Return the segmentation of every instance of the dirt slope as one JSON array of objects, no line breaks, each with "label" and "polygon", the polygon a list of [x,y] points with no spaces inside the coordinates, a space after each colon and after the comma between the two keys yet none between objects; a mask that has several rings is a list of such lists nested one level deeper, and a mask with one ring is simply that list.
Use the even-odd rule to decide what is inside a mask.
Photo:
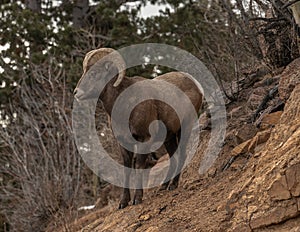
[{"label": "dirt slope", "polygon": [[[175,190],[156,193],[156,189],[147,191],[143,204],[135,206],[130,206],[122,210],[116,210],[117,202],[88,214],[69,226],[69,231],[161,231],[260,231],[300,231],[300,73],[300,60],[296,60],[277,76],[269,75],[259,79],[254,85],[244,90],[239,103],[228,104],[228,127],[225,143],[219,158],[211,169],[203,177],[198,174],[199,163],[201,162],[201,155],[206,147],[210,134],[210,130],[205,130],[200,134],[201,142],[198,153],[194,158],[192,162],[184,171],[179,188]],[[279,93],[269,101],[262,115],[256,121],[259,128],[249,121],[268,92],[274,88],[279,83]],[[280,107],[276,108],[281,99],[286,102],[283,112]]]}]

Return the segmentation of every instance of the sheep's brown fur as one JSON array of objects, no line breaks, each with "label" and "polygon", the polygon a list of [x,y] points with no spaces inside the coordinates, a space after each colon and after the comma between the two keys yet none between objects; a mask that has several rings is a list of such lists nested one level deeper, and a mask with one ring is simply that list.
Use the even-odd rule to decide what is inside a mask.
[{"label": "sheep's brown fur", "polygon": [[[165,147],[168,152],[170,157],[173,155],[177,148],[180,137],[181,128],[180,121],[175,111],[172,107],[161,101],[150,99],[137,105],[131,113],[129,121],[129,127],[134,138],[139,141],[144,142],[149,140],[151,136],[148,129],[153,120],[161,120],[164,124],[167,130],[167,135],[164,143]],[[74,92],[76,99],[80,101],[87,98],[96,97],[94,81],[87,80],[96,76],[97,81],[107,76],[110,71],[114,69],[114,73],[123,70],[125,66],[120,55],[110,60],[104,62],[98,61],[106,55],[114,51],[113,49],[101,48],[87,53],[83,63],[83,68],[84,72]],[[166,92],[171,91],[161,85],[157,80],[162,80],[172,84],[179,88],[190,100],[194,107],[196,112],[199,112],[202,102],[202,94],[195,82],[187,74],[180,72],[170,72],[157,77],[151,80],[151,88],[147,91],[162,91]],[[110,80],[101,93],[100,98],[108,115],[111,116],[113,107],[117,98],[121,92],[137,82],[145,80],[143,77],[134,77],[130,78],[125,76],[125,72],[120,72],[120,74],[115,76],[112,80]],[[124,166],[131,167],[132,163],[133,153],[120,146],[121,151],[124,161]],[[123,208],[127,206],[130,200],[130,196],[129,189],[124,188],[123,196],[118,208]],[[146,164],[147,156],[136,154],[136,164],[135,168],[147,168]],[[165,182],[161,188],[164,189],[168,188],[173,189],[177,187],[179,178],[179,174],[170,181]],[[141,186],[141,189],[137,189],[134,198],[133,204],[138,204],[142,202],[143,190]],[[185,158],[185,154],[180,154],[180,159],[177,164],[177,168],[182,168]],[[129,184],[129,174],[125,172],[125,182]],[[167,176],[172,176],[173,171],[169,167],[169,172]],[[189,118],[189,112],[187,112],[185,118]],[[138,183],[142,184],[142,178]],[[115,83],[120,80],[117,86]]]}]

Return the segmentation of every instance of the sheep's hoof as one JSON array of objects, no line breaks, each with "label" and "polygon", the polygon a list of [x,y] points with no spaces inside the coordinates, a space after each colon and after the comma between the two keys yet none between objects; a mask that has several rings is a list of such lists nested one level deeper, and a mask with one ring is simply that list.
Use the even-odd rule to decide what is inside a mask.
[{"label": "sheep's hoof", "polygon": [[122,209],[128,206],[128,203],[120,203],[118,209]]},{"label": "sheep's hoof", "polygon": [[162,184],[160,188],[159,187],[159,191],[163,191],[168,189],[169,182]]},{"label": "sheep's hoof", "polygon": [[142,203],[142,200],[140,199],[134,199],[133,204],[133,205],[137,205]]},{"label": "sheep's hoof", "polygon": [[177,185],[179,184],[171,183],[168,188],[169,191],[170,189],[170,191],[174,190],[179,186]]}]

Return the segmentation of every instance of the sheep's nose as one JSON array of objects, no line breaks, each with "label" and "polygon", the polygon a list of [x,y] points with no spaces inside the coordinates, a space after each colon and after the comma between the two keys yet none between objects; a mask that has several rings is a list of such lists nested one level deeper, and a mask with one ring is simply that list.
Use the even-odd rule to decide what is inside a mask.
[{"label": "sheep's nose", "polygon": [[72,93],[75,95],[81,95],[85,92],[79,88],[75,88],[74,92]]},{"label": "sheep's nose", "polygon": [[74,95],[77,100],[82,99],[80,98],[84,95],[84,91],[78,88],[77,87],[74,91]]}]

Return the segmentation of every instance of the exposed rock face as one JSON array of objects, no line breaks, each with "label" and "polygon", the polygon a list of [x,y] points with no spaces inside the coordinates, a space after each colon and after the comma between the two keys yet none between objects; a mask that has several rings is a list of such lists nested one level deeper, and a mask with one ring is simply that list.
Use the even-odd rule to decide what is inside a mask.
[{"label": "exposed rock face", "polygon": [[281,75],[281,76],[278,89],[281,100],[286,101],[289,97],[291,93],[297,84],[298,85],[300,82],[300,58],[299,58],[295,60],[290,64],[288,65]]},{"label": "exposed rock face", "polygon": [[[249,164],[252,168],[249,169],[243,174],[245,179],[248,177],[247,185],[239,185],[228,198],[228,208],[233,210],[233,230],[249,227],[253,230],[259,231],[266,227],[276,224],[282,223],[290,219],[300,216],[300,128],[300,83],[295,87],[288,101],[278,124],[272,130],[268,141],[260,152],[256,154]],[[247,148],[249,151],[250,143]],[[235,202],[233,207],[232,202]]]},{"label": "exposed rock face", "polygon": [[273,183],[271,187],[268,191],[269,194],[272,200],[286,200],[291,198],[291,194],[289,190],[288,189],[286,177],[285,175],[284,175],[279,178],[279,179],[274,182]]},{"label": "exposed rock face", "polygon": [[274,224],[278,224],[286,220],[294,217],[298,215],[299,213],[297,206],[294,201],[290,200],[292,201],[286,201],[277,206],[262,214],[258,214],[252,218],[251,218],[250,222],[250,226],[252,229],[256,229]]},{"label": "exposed rock face", "polygon": [[[299,197],[300,195],[300,163],[297,164],[292,166],[293,167],[288,168],[285,174],[286,175],[287,183],[288,190],[290,191],[291,195],[295,197]],[[298,200],[300,200],[299,198]],[[299,209],[300,211],[300,208]]]}]

